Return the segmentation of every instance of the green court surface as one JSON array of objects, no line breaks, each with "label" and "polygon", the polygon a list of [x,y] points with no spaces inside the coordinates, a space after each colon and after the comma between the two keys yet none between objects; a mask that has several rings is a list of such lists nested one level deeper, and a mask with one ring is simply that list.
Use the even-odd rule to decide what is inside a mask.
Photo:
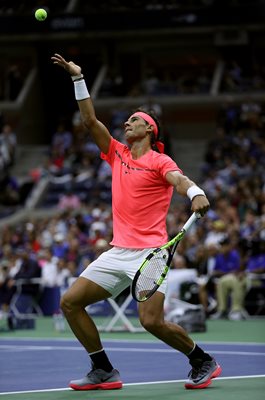
[{"label": "green court surface", "polygon": [[125,385],[123,389],[115,391],[90,391],[78,392],[69,390],[42,392],[34,392],[0,395],[1,400],[91,400],[102,399],[115,400],[196,400],[262,400],[265,389],[265,378],[223,379],[216,379],[212,385],[206,389],[200,390],[185,390],[182,383],[178,382],[145,384],[139,385]]},{"label": "green court surface", "polygon": [[[252,342],[265,343],[265,319],[261,318],[262,319],[252,319],[241,321],[215,320],[214,321],[208,320],[207,323],[207,331],[202,333],[192,333],[190,334],[193,339],[197,341],[217,342]],[[55,332],[53,325],[53,321],[51,317],[42,317],[37,319],[36,320],[36,329],[30,330],[19,330],[12,332],[0,331],[0,337],[9,337],[52,338],[57,337],[60,338],[73,338],[74,336],[67,325],[64,332]],[[156,340],[152,335],[146,332],[142,332],[132,333],[124,331],[122,332],[102,332],[101,335],[102,339],[109,339],[150,340]],[[102,324],[102,319],[94,319],[98,325]]]}]

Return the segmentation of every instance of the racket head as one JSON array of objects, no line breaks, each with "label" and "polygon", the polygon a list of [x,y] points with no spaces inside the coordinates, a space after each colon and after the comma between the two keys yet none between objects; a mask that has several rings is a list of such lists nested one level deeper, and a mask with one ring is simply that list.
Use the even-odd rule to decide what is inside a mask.
[{"label": "racket head", "polygon": [[164,248],[157,248],[150,252],[141,265],[134,277],[132,284],[132,295],[134,299],[138,302],[143,302],[150,298],[156,291],[161,285],[165,278],[169,267],[168,263],[169,257],[168,251]]},{"label": "racket head", "polygon": [[[135,275],[132,284],[132,295],[135,300],[139,302],[145,301],[151,297],[163,282],[170,267],[170,264],[177,246],[194,222],[201,217],[200,214],[194,212],[189,218],[176,236],[163,246],[155,249],[151,251],[143,262]],[[171,248],[171,251],[166,250]]]}]

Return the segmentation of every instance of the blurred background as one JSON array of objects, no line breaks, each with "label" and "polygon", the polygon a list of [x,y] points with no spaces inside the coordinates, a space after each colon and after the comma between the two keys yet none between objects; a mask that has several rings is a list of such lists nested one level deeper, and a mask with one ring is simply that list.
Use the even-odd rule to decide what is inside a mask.
[{"label": "blurred background", "polygon": [[[58,296],[53,299],[45,294],[53,287],[62,290],[67,279],[76,276],[102,251],[106,250],[112,234],[111,207],[111,174],[108,165],[100,159],[98,150],[82,125],[74,96],[72,82],[67,73],[52,64],[50,58],[56,52],[80,65],[93,99],[98,118],[108,126],[113,136],[123,142],[123,123],[133,110],[140,106],[154,109],[161,120],[166,151],[191,179],[195,180],[206,192],[211,202],[211,210],[183,243],[174,261],[174,270],[196,270],[191,281],[196,283],[197,293],[193,302],[202,304],[207,314],[215,313],[217,318],[229,315],[231,304],[228,298],[227,309],[218,309],[215,274],[220,257],[226,252],[233,252],[238,258],[233,268],[240,285],[241,302],[230,318],[239,319],[265,315],[264,283],[265,261],[264,171],[265,157],[264,133],[265,73],[265,0],[157,0],[105,1],[64,0],[22,1],[0,0],[0,263],[0,302],[3,312],[9,312],[17,288],[16,279],[41,278],[41,291],[37,286],[39,312],[49,316],[58,311]],[[190,202],[174,197],[168,218],[169,235],[173,236],[190,214]],[[45,8],[49,15],[44,22],[35,21],[34,12],[39,7]],[[191,298],[191,288],[182,287],[182,291],[175,291],[175,297]],[[21,264],[35,262],[28,274],[21,275]],[[32,297],[32,292],[23,291]]]}]

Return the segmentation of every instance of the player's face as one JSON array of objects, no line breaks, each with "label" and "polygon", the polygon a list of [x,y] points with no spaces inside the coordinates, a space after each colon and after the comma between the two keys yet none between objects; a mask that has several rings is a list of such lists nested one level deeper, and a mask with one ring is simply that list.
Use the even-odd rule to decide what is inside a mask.
[{"label": "player's face", "polygon": [[147,136],[147,128],[148,126],[144,120],[140,117],[136,116],[132,116],[126,121],[124,125],[125,127],[125,137],[128,143],[132,143],[133,142],[137,139],[138,140]]}]

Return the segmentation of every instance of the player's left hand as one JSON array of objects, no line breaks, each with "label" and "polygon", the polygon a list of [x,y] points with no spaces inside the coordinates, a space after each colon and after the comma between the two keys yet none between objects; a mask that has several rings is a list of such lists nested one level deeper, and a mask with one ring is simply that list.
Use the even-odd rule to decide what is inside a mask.
[{"label": "player's left hand", "polygon": [[71,61],[67,62],[60,54],[56,53],[51,58],[51,59],[53,62],[53,63],[58,65],[65,69],[69,74],[73,76],[82,74],[81,73],[81,67],[77,65],[73,62]]},{"label": "player's left hand", "polygon": [[191,207],[192,211],[198,213],[202,216],[203,216],[206,214],[210,207],[210,204],[206,196],[202,195],[198,195],[193,198]]}]

